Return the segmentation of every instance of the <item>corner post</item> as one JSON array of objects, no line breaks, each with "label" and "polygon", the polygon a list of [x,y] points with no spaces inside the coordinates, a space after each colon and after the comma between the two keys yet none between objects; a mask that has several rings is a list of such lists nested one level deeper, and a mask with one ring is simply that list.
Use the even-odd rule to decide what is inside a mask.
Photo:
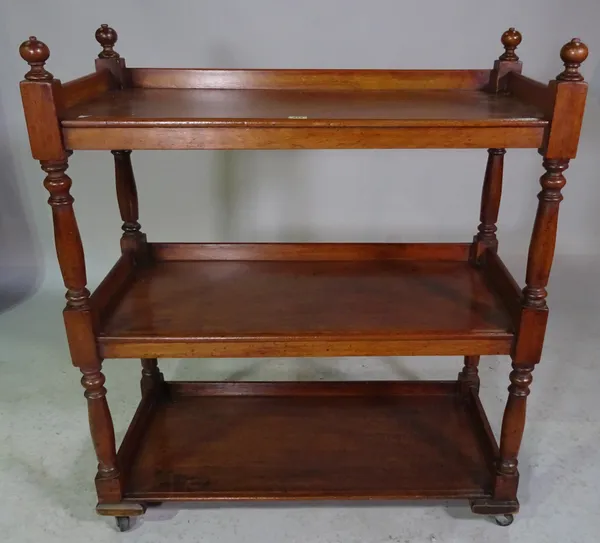
[{"label": "corner post", "polygon": [[[116,190],[120,215],[123,222],[122,228],[123,232],[120,243],[123,254],[128,253],[132,255],[137,264],[144,265],[149,260],[148,247],[146,235],[141,231],[141,226],[139,222],[139,208],[137,188],[131,160],[131,150],[125,149],[111,150],[114,159]],[[118,38],[117,32],[107,24],[103,24],[96,30],[95,37],[97,42],[103,47],[96,60],[96,71],[109,70],[119,82],[122,89],[130,86],[127,74],[125,61],[114,48]],[[142,367],[141,389],[143,395],[159,387],[162,382],[162,375],[159,370],[157,359],[141,359]]]},{"label": "corner post", "polygon": [[107,24],[103,24],[95,31],[95,39],[102,47],[102,51],[99,53],[95,63],[97,71],[108,70],[112,73],[122,88],[130,87],[127,75],[125,59],[121,57],[113,48],[118,39],[117,32]]},{"label": "corner post", "polygon": [[516,339],[511,355],[513,370],[510,375],[509,395],[503,418],[494,500],[515,500],[518,482],[518,455],[525,425],[526,413],[526,403],[534,367],[540,361],[548,316],[546,287],[549,279],[555,248],[559,206],[563,198],[561,192],[566,183],[563,173],[576,155],[587,91],[587,86],[578,70],[581,63],[588,57],[587,47],[578,39],[574,39],[561,49],[561,56],[566,68],[549,84],[554,94],[552,118],[540,153],[544,156],[543,165],[546,171],[540,179],[542,189],[538,196],[539,201],[530,244],[520,321]]},{"label": "corner post", "polygon": [[516,53],[516,49],[522,40],[522,36],[520,32],[511,27],[501,35],[501,42],[504,46],[505,52],[495,61],[493,69],[490,76],[488,90],[493,93],[505,93],[507,89],[507,73],[512,72],[521,73],[522,69],[522,65]]},{"label": "corner post", "polygon": [[83,247],[73,208],[73,198],[70,193],[72,181],[66,173],[71,152],[64,148],[60,123],[60,108],[61,83],[44,68],[50,52],[46,45],[33,36],[20,45],[19,53],[31,68],[20,85],[32,154],[39,161],[46,176],[44,184],[50,195],[48,202],[52,209],[55,242],[58,261],[66,289],[66,306],[63,313],[72,362],[83,374],[82,383],[87,398],[90,430],[98,462],[96,485],[99,499],[120,501],[121,497],[120,474],[117,465],[113,424],[106,399],[105,378],[101,371],[102,360],[97,353],[89,291],[86,287],[87,280]]}]

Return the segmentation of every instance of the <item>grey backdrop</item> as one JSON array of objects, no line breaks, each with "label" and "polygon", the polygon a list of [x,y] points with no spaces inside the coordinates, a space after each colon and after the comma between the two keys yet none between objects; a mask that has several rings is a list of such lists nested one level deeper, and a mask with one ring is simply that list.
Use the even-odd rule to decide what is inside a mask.
[{"label": "grey backdrop", "polygon": [[[90,72],[99,49],[93,34],[100,23],[110,23],[120,35],[116,50],[126,58],[129,66],[311,68],[488,68],[502,51],[499,39],[504,29],[515,25],[525,37],[518,51],[527,75],[546,81],[561,71],[559,48],[574,35],[582,38],[592,51],[582,70],[591,85],[579,156],[568,170],[558,247],[559,256],[599,252],[600,150],[599,142],[600,36],[597,30],[600,8],[598,0],[530,0],[504,0],[500,3],[472,0],[445,2],[401,2],[397,0],[305,0],[298,2],[268,0],[207,2],[150,0],[86,2],[72,0],[4,1],[0,6],[0,92],[0,305],[10,306],[44,282],[55,287],[60,280],[55,259],[50,218],[39,165],[31,159],[18,90],[26,66],[17,53],[19,43],[34,33],[52,49],[48,69],[64,81]],[[483,151],[453,151],[136,152],[133,157],[139,188],[142,226],[152,240],[212,241],[231,240],[339,240],[343,241],[470,240],[478,220],[479,193],[487,153]],[[114,191],[112,158],[109,153],[79,152],[72,157],[70,171],[92,288],[117,258],[120,227]],[[542,170],[540,157],[530,149],[507,153],[505,192],[499,221],[501,252],[526,255]],[[517,278],[522,281],[523,257]]]}]

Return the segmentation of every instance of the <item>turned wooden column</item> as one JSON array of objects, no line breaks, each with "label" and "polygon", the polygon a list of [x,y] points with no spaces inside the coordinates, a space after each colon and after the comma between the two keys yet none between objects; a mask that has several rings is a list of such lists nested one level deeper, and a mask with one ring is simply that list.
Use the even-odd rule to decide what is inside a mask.
[{"label": "turned wooden column", "polygon": [[[112,153],[114,157],[115,167],[116,191],[121,218],[123,222],[122,229],[121,246],[122,252],[132,254],[138,265],[143,265],[148,261],[147,243],[146,236],[141,231],[139,220],[139,211],[137,189],[131,161],[131,150],[113,150]],[[162,376],[158,368],[158,363],[156,359],[142,359],[142,371],[141,386],[142,394],[148,393],[152,390],[156,390],[163,381]]]},{"label": "turned wooden column", "polygon": [[[123,222],[122,226],[121,249],[124,254],[128,252],[132,255],[138,265],[145,265],[148,260],[148,248],[146,235],[141,231],[141,226],[139,222],[139,209],[137,188],[131,160],[131,150],[124,149],[111,151],[114,157],[116,190],[120,215]],[[125,60],[113,49],[119,37],[117,32],[105,23],[96,30],[95,39],[103,47],[96,60],[96,70],[109,70],[119,82],[122,88],[128,86],[125,68]],[[156,359],[142,359],[142,373],[141,384],[142,394],[147,393],[157,387],[163,380]]]},{"label": "turned wooden column", "polygon": [[525,426],[526,414],[526,400],[530,392],[529,387],[532,381],[532,372],[535,365],[520,365],[513,363],[510,377],[509,395],[504,413],[501,431],[500,446],[500,456],[497,468],[499,477],[494,492],[494,498],[501,500],[511,500],[516,499],[516,492],[518,484],[518,455]]},{"label": "turned wooden column", "polygon": [[[497,252],[498,242],[496,234],[497,230],[496,224],[498,217],[502,191],[504,157],[506,150],[502,148],[489,148],[488,156],[481,196],[480,215],[480,223],[478,227],[478,231],[473,240],[470,253],[470,261],[475,265],[479,264],[486,250]],[[473,388],[478,391],[480,384],[478,372],[480,356],[465,356],[463,369],[458,378],[463,392],[467,392],[468,388]]]},{"label": "turned wooden column", "polygon": [[137,189],[131,161],[131,150],[113,150],[112,153],[114,157],[116,188],[119,210],[123,223],[122,227],[123,233],[121,240],[121,247],[123,252],[130,250],[137,254],[138,258],[142,257],[146,250],[146,236],[141,231],[141,226],[139,222],[139,210]]},{"label": "turned wooden column", "polygon": [[548,283],[554,255],[558,220],[559,206],[563,198],[561,191],[567,182],[563,174],[568,167],[569,160],[545,159],[543,164],[547,172],[540,179],[542,190],[538,195],[539,202],[533,230],[528,259],[526,278],[526,286],[523,291],[523,307],[543,310],[547,309],[546,300],[547,294],[546,287]]},{"label": "turned wooden column", "polygon": [[587,56],[587,47],[576,38],[562,48],[561,56],[566,68],[549,86],[554,93],[552,122],[545,139],[544,146],[540,151],[544,156],[543,165],[546,170],[540,180],[541,190],[529,249],[525,287],[523,291],[521,315],[515,343],[512,354],[513,363],[510,378],[509,394],[503,418],[494,499],[500,501],[516,501],[516,491],[518,483],[518,456],[525,426],[527,398],[535,365],[540,362],[548,315],[547,299],[547,287],[552,265],[555,247],[559,207],[563,197],[561,192],[566,183],[563,173],[576,153],[587,91],[587,87],[578,69]]},{"label": "turned wooden column", "polygon": [[473,388],[478,392],[480,385],[480,381],[478,371],[478,367],[480,360],[480,356],[477,355],[464,356],[464,366],[461,372],[459,373],[458,378],[462,392],[467,393],[469,388]]},{"label": "turned wooden column", "polygon": [[[79,231],[73,208],[73,198],[70,193],[72,181],[66,173],[70,151],[64,149],[58,114],[60,101],[61,84],[44,67],[50,53],[48,47],[32,36],[20,46],[20,55],[31,66],[21,86],[33,156],[40,161],[41,167],[46,174],[44,185],[50,195],[48,202],[52,209],[54,233],[57,256],[65,286],[67,290],[64,317],[70,351],[73,364],[83,372],[82,382],[87,400],[91,435],[98,462],[97,489],[100,500],[120,500],[121,494],[119,475],[117,464],[113,423],[106,399],[105,378],[101,371],[102,361],[97,352],[89,292],[86,286],[87,282],[84,254]],[[28,114],[35,114],[35,118],[29,118]]]},{"label": "turned wooden column", "polygon": [[141,390],[143,395],[150,393],[152,391],[156,391],[158,386],[160,386],[163,382],[163,376],[158,367],[158,363],[156,358],[141,358],[142,367]]},{"label": "turned wooden column", "polygon": [[98,484],[100,489],[104,480],[119,478],[116,456],[115,439],[112,419],[106,399],[105,378],[101,371],[101,360],[90,352],[95,342],[90,345],[71,338],[82,332],[84,338],[93,335],[89,298],[90,294],[86,287],[87,282],[83,249],[77,224],[73,209],[73,199],[70,194],[71,180],[65,172],[68,165],[66,158],[59,161],[41,161],[42,168],[47,174],[44,185],[50,194],[49,203],[52,208],[56,248],[60,267],[67,290],[66,297],[65,319],[74,364],[79,367],[83,375],[82,382],[87,400],[90,430],[98,462]]},{"label": "turned wooden column", "polygon": [[478,232],[473,241],[473,251],[471,257],[472,261],[478,261],[486,249],[496,252],[498,247],[498,242],[496,234],[497,230],[496,222],[497,223],[501,199],[502,191],[503,172],[505,149],[497,148],[488,149],[488,158],[485,173],[481,199],[480,214],[480,223],[478,227]]}]

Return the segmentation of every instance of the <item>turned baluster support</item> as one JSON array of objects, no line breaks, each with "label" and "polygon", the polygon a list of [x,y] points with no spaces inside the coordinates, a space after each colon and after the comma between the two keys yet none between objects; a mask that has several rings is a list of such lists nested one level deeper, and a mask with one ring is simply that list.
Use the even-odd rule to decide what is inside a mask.
[{"label": "turned baluster support", "polygon": [[[123,223],[122,227],[121,248],[124,254],[128,252],[133,255],[138,265],[145,265],[148,261],[148,248],[146,236],[141,230],[139,219],[139,210],[137,189],[131,159],[131,150],[113,150],[115,169],[116,189],[119,209]],[[141,386],[142,394],[148,393],[152,390],[157,390],[163,381],[156,359],[141,359],[142,371]]]},{"label": "turned baluster support", "polygon": [[112,153],[114,157],[115,169],[116,189],[119,209],[123,223],[122,227],[123,233],[121,240],[121,247],[123,252],[129,251],[133,251],[138,259],[145,260],[147,247],[146,236],[141,231],[141,227],[139,221],[139,210],[137,189],[131,161],[131,150],[114,150]]},{"label": "turned baluster support", "polygon": [[480,211],[480,223],[478,227],[478,232],[474,238],[471,254],[471,262],[479,262],[485,250],[489,250],[497,252],[498,242],[496,234],[497,230],[496,222],[497,224],[502,192],[502,186],[505,149],[499,148],[488,149],[488,156],[482,191]]},{"label": "turned baluster support", "polygon": [[513,370],[510,375],[509,395],[504,414],[501,433],[500,448],[494,492],[494,500],[498,502],[515,502],[518,482],[518,456],[525,425],[526,405],[534,367],[540,362],[548,315],[547,290],[555,249],[559,207],[563,197],[561,192],[566,183],[563,173],[568,167],[570,158],[575,158],[587,91],[587,87],[578,69],[587,56],[587,47],[575,38],[562,48],[561,57],[565,65],[564,71],[548,86],[554,94],[552,118],[541,152],[544,156],[543,165],[546,171],[540,179],[541,189],[529,250],[525,286],[522,296],[522,307],[515,343],[512,350]]},{"label": "turned baluster support", "polygon": [[530,392],[529,388],[532,381],[533,364],[520,366],[513,362],[510,378],[509,395],[504,413],[501,431],[500,444],[500,457],[498,461],[496,485],[494,489],[494,500],[516,500],[516,494],[518,483],[518,456],[525,426],[527,397]]},{"label": "turned baluster support", "polygon": [[546,301],[547,293],[546,288],[549,278],[554,255],[558,220],[559,207],[563,197],[561,191],[567,182],[563,174],[568,167],[570,160],[545,159],[543,163],[546,171],[540,180],[543,189],[538,195],[539,203],[534,225],[528,259],[526,278],[526,286],[523,290],[523,307],[543,310],[547,308]]},{"label": "turned baluster support", "polygon": [[163,376],[158,367],[158,362],[156,358],[141,358],[142,369],[141,388],[142,396],[153,391],[157,391],[164,381]]},{"label": "turned baluster support", "polygon": [[101,366],[94,368],[80,368],[83,374],[81,382],[85,390],[84,394],[88,402],[88,411],[90,430],[98,462],[98,473],[97,477],[100,481],[114,479],[119,477],[119,472],[117,465],[115,438],[111,414],[106,400],[105,377],[101,371]]},{"label": "turned baluster support", "polygon": [[73,209],[73,198],[70,193],[72,182],[71,178],[65,173],[68,167],[67,154],[64,159],[52,161],[42,161],[41,166],[46,175],[44,186],[50,194],[48,202],[52,209],[55,241],[58,260],[66,288],[67,310],[89,310],[89,298],[90,294],[86,287],[87,281],[83,249],[78,227]]},{"label": "turned baluster support", "polygon": [[476,355],[464,356],[464,366],[461,372],[459,373],[458,378],[459,385],[462,393],[465,394],[472,388],[479,392],[480,382],[478,368],[480,360],[480,356]]},{"label": "turned baluster support", "polygon": [[99,492],[111,498],[120,498],[120,489],[118,481],[119,473],[117,465],[114,430],[112,419],[106,398],[105,379],[101,371],[101,360],[96,353],[89,298],[90,294],[86,286],[87,281],[83,248],[73,208],[73,198],[70,193],[72,182],[69,176],[65,173],[68,166],[67,157],[70,153],[66,153],[64,159],[52,161],[41,161],[42,168],[47,174],[43,184],[50,194],[49,203],[52,208],[56,248],[59,263],[67,291],[66,296],[65,321],[73,362],[83,373],[82,383],[87,401],[91,436],[98,462],[97,484]]}]

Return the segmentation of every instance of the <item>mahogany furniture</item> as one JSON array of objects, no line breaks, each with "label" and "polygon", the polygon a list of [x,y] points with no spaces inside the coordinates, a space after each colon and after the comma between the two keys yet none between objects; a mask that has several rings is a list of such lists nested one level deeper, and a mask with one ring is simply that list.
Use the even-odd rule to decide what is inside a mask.
[{"label": "mahogany furniture", "polygon": [[[73,364],[81,370],[97,464],[98,514],[116,516],[122,530],[149,505],[167,501],[337,499],[469,499],[473,513],[494,515],[505,526],[517,511],[518,457],[533,369],[540,360],[548,315],[546,287],[552,263],[564,171],[576,154],[587,88],[579,69],[589,51],[575,38],[560,50],[565,69],[547,85],[523,76],[516,50],[522,36],[512,28],[501,36],[505,51],[489,70],[242,70],[128,68],[114,48],[117,32],[103,24],[95,36],[102,47],[94,73],[64,84],[46,70],[49,48],[33,36],[19,48],[30,67],[21,88],[32,153],[47,174],[44,183],[50,194],[58,259],[67,290],[64,317]],[[141,231],[131,153],[135,149],[291,149],[480,148],[488,150],[478,230],[472,243],[310,244],[214,244],[150,243]],[[164,382],[156,360],[162,357],[293,357],[356,355],[464,355],[464,367],[454,382],[332,382],[326,383]],[[122,255],[94,293],[87,291],[84,256],[66,170],[74,150],[110,150],[114,156],[118,204],[123,222]],[[505,151],[508,147],[539,149],[545,170],[531,240],[524,289],[519,286],[500,259],[496,234]],[[104,358],[142,358],[141,401],[122,444],[117,451],[102,369]],[[498,446],[480,402],[478,367],[480,355],[511,355],[509,392]]]}]

